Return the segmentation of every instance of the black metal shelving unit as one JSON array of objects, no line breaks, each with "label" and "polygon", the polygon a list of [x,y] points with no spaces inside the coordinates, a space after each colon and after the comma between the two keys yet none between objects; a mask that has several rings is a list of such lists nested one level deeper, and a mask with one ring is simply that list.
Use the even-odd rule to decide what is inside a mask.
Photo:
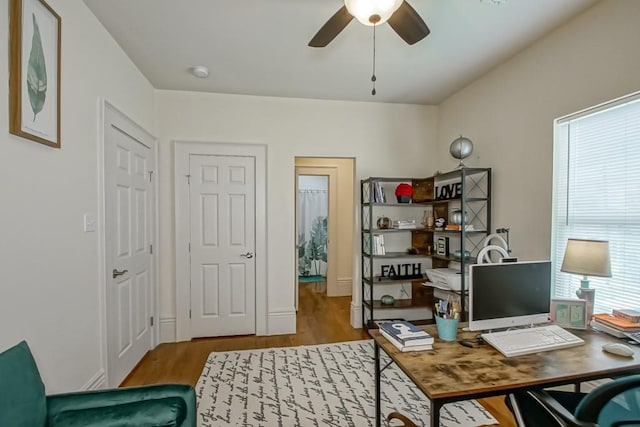
[{"label": "black metal shelving unit", "polygon": [[[475,262],[475,257],[483,245],[485,239],[491,232],[491,168],[470,168],[466,167],[427,178],[405,178],[371,177],[361,181],[361,232],[362,254],[361,258],[362,324],[367,327],[374,327],[373,321],[385,319],[385,315],[375,315],[387,309],[398,309],[424,307],[428,312],[426,319],[431,318],[431,308],[433,304],[433,298],[420,298],[416,300],[397,300],[394,304],[386,305],[374,299],[374,287],[379,284],[405,283],[415,281],[425,281],[427,277],[401,278],[382,278],[374,273],[374,260],[415,259],[429,259],[433,268],[447,267],[450,261],[460,262],[463,272],[468,264]],[[459,230],[443,230],[423,228],[413,229],[380,229],[375,226],[377,210],[383,207],[396,207],[418,209],[434,209],[448,221],[449,210],[453,208],[460,209],[462,224],[467,224]],[[418,250],[417,255],[404,252],[387,252],[383,255],[376,255],[374,249],[374,234],[391,235],[397,233],[410,233],[413,247]],[[396,203],[394,194],[385,194],[385,199],[380,192],[380,188],[390,188],[402,181],[416,185],[425,185],[434,194],[422,195],[411,203]],[[459,249],[462,256],[467,250],[472,255],[467,259],[453,256],[453,249],[448,256],[435,254],[435,238],[440,235],[449,236],[459,241]],[[437,190],[440,186],[460,182],[460,194],[453,197],[437,198]],[[457,294],[461,295],[462,312],[466,312],[467,277],[463,274],[461,278],[461,289]],[[427,253],[427,246],[431,246],[433,252]],[[473,225],[473,230],[468,230],[468,225]],[[422,240],[414,239],[421,234]]]},{"label": "black metal shelving unit", "polygon": [[[406,210],[411,209],[415,210],[413,217],[420,217],[423,210],[431,205],[428,203],[398,203],[393,193],[388,190],[401,183],[413,183],[416,178],[402,178],[372,177],[361,181],[361,231],[362,253],[361,260],[362,288],[362,324],[368,327],[374,327],[373,321],[387,318],[384,314],[376,316],[376,313],[382,313],[386,310],[393,310],[425,307],[425,318],[429,318],[427,309],[431,304],[424,301],[419,301],[412,295],[412,299],[398,299],[392,304],[383,304],[380,300],[374,299],[374,289],[376,285],[385,284],[399,284],[425,280],[425,276],[382,277],[374,272],[376,262],[403,260],[423,260],[429,258],[424,254],[413,254],[405,252],[387,252],[383,255],[374,253],[374,235],[395,235],[399,233],[405,234],[410,244],[412,232],[421,231],[421,229],[401,229],[393,228],[381,229],[376,226],[377,216],[383,212],[385,208]],[[379,189],[386,187],[388,194],[382,195]]]}]

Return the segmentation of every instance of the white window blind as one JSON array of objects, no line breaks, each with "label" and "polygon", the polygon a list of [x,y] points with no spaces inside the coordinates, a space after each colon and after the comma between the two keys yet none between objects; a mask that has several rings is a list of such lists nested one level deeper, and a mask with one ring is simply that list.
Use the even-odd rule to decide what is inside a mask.
[{"label": "white window blind", "polygon": [[594,312],[610,312],[614,308],[631,308],[640,309],[640,95],[636,94],[556,122],[554,148],[553,231],[552,254],[554,269],[555,296],[561,298],[574,298],[581,276],[560,272],[567,238],[608,240],[610,249],[612,278],[589,277],[591,287],[596,288]]}]

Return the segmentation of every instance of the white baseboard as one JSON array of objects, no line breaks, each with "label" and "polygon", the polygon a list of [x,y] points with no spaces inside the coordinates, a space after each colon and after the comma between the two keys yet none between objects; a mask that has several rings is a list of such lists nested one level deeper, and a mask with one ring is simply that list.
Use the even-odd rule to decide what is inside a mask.
[{"label": "white baseboard", "polygon": [[356,329],[358,329],[362,328],[362,305],[360,304],[354,304],[352,300],[352,302],[350,306],[350,315],[351,317],[350,322],[352,327]]},{"label": "white baseboard", "polygon": [[[278,335],[295,333],[296,315],[295,311],[291,312],[273,313],[269,314],[267,335]],[[164,343],[171,343],[176,342],[176,318],[161,318],[159,324],[159,344]]]},{"label": "white baseboard", "polygon": [[176,342],[176,318],[161,318],[159,324],[159,344],[164,343],[171,343]]},{"label": "white baseboard", "polygon": [[348,296],[352,294],[352,290],[353,282],[351,277],[347,277],[345,278],[338,278],[336,284],[335,288],[331,293],[327,292],[327,297]]},{"label": "white baseboard", "polygon": [[268,313],[267,331],[267,335],[271,335],[292,334],[296,333],[296,314],[297,313],[294,311],[289,312]]},{"label": "white baseboard", "polygon": [[106,388],[106,377],[105,372],[102,370],[99,372],[90,379],[88,383],[83,386],[83,390],[98,390]]}]

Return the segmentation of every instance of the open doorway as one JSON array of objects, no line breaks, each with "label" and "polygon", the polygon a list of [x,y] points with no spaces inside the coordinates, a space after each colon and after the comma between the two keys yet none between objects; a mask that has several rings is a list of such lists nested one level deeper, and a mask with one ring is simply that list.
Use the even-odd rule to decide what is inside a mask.
[{"label": "open doorway", "polygon": [[[355,210],[354,199],[354,159],[346,158],[323,158],[297,157],[295,161],[296,203],[296,277],[310,281],[316,293],[329,297],[348,296],[352,294],[353,282],[352,278],[353,266],[353,243]],[[306,197],[319,199],[321,204],[326,199],[326,214],[319,208],[310,208],[307,219],[301,218],[301,200]],[[298,307],[299,286],[296,280],[296,310]],[[309,231],[303,235],[305,227]]]},{"label": "open doorway", "polygon": [[328,255],[328,236],[329,176],[323,175],[301,175],[297,176],[297,230],[298,282],[299,286],[308,286],[313,292],[326,293],[326,283]]}]

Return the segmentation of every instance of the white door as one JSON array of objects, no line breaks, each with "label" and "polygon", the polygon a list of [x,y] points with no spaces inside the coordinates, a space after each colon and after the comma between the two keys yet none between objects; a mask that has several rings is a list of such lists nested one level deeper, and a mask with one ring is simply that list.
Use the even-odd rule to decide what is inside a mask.
[{"label": "white door", "polygon": [[105,132],[104,136],[105,166],[105,236],[106,310],[108,385],[112,387],[120,384],[152,346],[153,283],[152,252],[153,221],[154,215],[153,168],[155,164],[154,138],[107,104],[105,108]]},{"label": "white door", "polygon": [[190,221],[191,336],[195,337],[254,334],[256,330],[255,325],[255,163],[254,157],[215,155],[191,155],[189,175]]}]

